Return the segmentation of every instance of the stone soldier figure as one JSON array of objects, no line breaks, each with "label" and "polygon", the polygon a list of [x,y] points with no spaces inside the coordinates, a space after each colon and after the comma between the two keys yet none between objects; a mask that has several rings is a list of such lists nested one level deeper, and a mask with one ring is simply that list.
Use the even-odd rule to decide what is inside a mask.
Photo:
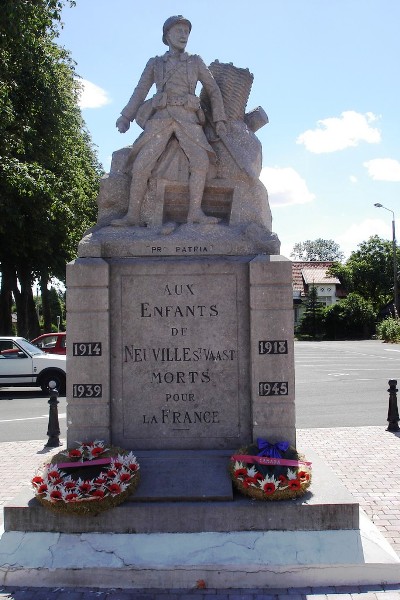
[{"label": "stone soldier figure", "polygon": [[[171,137],[175,136],[189,163],[189,202],[188,223],[217,223],[218,219],[205,215],[201,208],[202,199],[209,162],[209,155],[215,155],[207,140],[202,127],[204,115],[201,110],[199,99],[195,94],[197,82],[201,82],[209,97],[217,135],[224,135],[226,131],[225,123],[226,119],[221,92],[211,73],[199,56],[186,53],[185,50],[191,29],[191,23],[181,15],[169,17],[164,23],[162,41],[170,48],[163,56],[151,58],[148,62],[137,86],[117,121],[116,125],[120,132],[124,133],[129,129],[131,121],[135,120],[144,130],[132,147],[130,159],[133,160],[132,177],[128,209],[124,218],[113,220],[112,225],[121,226],[139,225],[141,207],[151,173],[158,160],[165,149]],[[156,87],[156,94],[145,102],[148,92],[154,83]]]}]

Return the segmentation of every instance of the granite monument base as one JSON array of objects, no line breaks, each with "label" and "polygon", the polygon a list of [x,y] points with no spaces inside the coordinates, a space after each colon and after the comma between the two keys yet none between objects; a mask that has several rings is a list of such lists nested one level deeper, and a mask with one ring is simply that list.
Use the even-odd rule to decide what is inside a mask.
[{"label": "granite monument base", "polygon": [[5,530],[70,533],[83,533],[94,532],[127,534],[182,533],[249,531],[296,531],[357,530],[359,526],[359,507],[337,478],[312,451],[306,450],[313,463],[313,479],[311,487],[303,497],[288,501],[256,501],[234,492],[228,472],[229,456],[199,453],[197,457],[166,453],[159,457],[151,452],[138,454],[142,470],[139,486],[130,500],[113,509],[94,516],[77,516],[51,512],[45,509],[32,496],[32,490],[26,488],[14,502],[5,507]]},{"label": "granite monument base", "polygon": [[38,504],[27,491],[5,508],[5,532],[0,542],[0,584],[33,586],[149,588],[193,589],[201,579],[208,588],[228,589],[233,588],[282,588],[327,585],[347,585],[399,583],[400,559],[388,543],[363,513],[333,473],[315,456],[310,452],[314,465],[314,478],[310,492],[303,498],[295,501],[263,502],[234,497],[231,501],[181,502],[142,501],[138,490],[136,501],[127,503],[91,519],[54,515]]},{"label": "granite monument base", "polygon": [[256,255],[234,256],[163,256],[79,258],[67,268],[67,321],[68,325],[67,372],[67,397],[68,445],[98,439],[132,450],[232,450],[248,444],[261,436],[272,442],[286,440],[295,445],[294,367],[291,262],[280,256]]}]

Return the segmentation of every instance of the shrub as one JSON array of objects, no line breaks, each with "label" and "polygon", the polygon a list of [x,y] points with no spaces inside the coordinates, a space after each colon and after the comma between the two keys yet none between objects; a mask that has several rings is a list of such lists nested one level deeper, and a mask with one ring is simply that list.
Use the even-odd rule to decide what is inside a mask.
[{"label": "shrub", "polygon": [[326,309],[325,318],[326,336],[331,339],[360,339],[370,337],[374,331],[375,313],[371,302],[365,299],[356,293],[350,293],[346,298],[332,305]]},{"label": "shrub", "polygon": [[400,317],[388,317],[377,325],[377,332],[378,338],[383,340],[386,342],[400,342]]}]

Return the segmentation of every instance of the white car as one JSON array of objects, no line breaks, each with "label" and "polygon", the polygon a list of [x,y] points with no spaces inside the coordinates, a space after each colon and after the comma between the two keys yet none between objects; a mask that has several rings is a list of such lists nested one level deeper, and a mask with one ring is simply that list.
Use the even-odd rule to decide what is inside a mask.
[{"label": "white car", "polygon": [[0,336],[0,386],[40,386],[43,392],[49,392],[49,382],[53,380],[56,384],[56,388],[60,394],[64,394],[66,385],[66,356],[62,355],[48,354],[21,337],[9,336]]}]

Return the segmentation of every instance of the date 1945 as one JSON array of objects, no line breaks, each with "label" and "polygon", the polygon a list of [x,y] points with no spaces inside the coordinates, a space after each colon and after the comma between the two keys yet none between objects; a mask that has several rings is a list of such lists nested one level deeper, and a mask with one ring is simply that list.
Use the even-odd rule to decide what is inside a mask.
[{"label": "date 1945", "polygon": [[281,396],[288,395],[288,382],[259,382],[259,396]]}]

